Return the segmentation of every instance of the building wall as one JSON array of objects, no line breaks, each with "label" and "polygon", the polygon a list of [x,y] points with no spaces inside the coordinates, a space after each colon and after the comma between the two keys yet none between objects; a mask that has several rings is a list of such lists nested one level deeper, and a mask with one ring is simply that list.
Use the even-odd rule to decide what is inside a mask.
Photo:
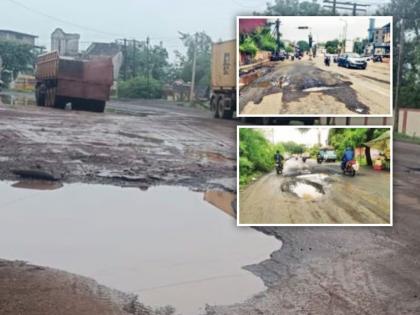
[{"label": "building wall", "polygon": [[420,135],[420,109],[406,108],[401,108],[399,111],[398,132],[400,132],[406,134],[410,136],[415,136],[419,137]]},{"label": "building wall", "polygon": [[27,44],[33,46],[35,45],[35,36],[28,35],[11,31],[0,31],[0,38],[1,40],[5,40],[14,41],[23,44]]},{"label": "building wall", "polygon": [[80,34],[70,34],[65,32],[58,27],[51,35],[51,51],[57,50],[59,53],[59,55],[68,56],[74,56],[78,55],[79,51],[79,42]]}]

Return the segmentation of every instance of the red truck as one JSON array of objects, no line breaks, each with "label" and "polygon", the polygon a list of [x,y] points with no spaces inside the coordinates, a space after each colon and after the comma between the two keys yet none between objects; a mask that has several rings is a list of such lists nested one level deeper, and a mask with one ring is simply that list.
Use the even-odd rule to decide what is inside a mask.
[{"label": "red truck", "polygon": [[71,103],[71,108],[77,110],[84,110],[98,112],[103,112],[105,108],[105,104],[110,95],[110,89],[113,83],[113,68],[112,59],[108,57],[86,60],[60,56],[56,50],[55,51],[38,56],[35,75],[36,79],[36,88],[35,93],[37,105],[60,108],[64,109],[67,103]]}]

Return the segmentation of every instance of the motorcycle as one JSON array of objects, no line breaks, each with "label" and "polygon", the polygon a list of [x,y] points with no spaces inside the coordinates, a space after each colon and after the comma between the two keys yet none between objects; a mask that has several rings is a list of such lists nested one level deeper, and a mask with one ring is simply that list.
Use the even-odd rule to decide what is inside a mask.
[{"label": "motorcycle", "polygon": [[277,174],[281,174],[283,169],[283,166],[281,162],[276,162],[275,166],[276,168],[276,172]]},{"label": "motorcycle", "polygon": [[325,56],[324,61],[325,66],[330,66],[330,57],[326,57]]},{"label": "motorcycle", "polygon": [[356,171],[357,173],[359,169],[359,165],[356,160],[351,160],[347,162],[346,162],[345,166],[343,170],[343,175],[348,175],[352,176],[352,177],[356,175]]},{"label": "motorcycle", "polygon": [[307,157],[302,157],[303,164],[304,163],[305,163],[307,159]]}]

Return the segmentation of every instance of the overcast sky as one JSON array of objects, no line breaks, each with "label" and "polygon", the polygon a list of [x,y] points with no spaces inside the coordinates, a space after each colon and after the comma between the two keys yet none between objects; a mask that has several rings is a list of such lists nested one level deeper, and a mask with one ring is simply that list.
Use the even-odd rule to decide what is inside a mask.
[{"label": "overcast sky", "polygon": [[266,130],[264,133],[267,139],[272,143],[274,139],[274,143],[293,141],[299,144],[304,144],[308,146],[314,145],[318,143],[318,131],[322,132],[321,133],[321,144],[324,145],[327,143],[329,129],[325,128],[308,128],[309,130],[303,133],[298,128],[294,127],[279,127],[275,128],[263,128]]},{"label": "overcast sky", "polygon": [[[50,34],[57,27],[61,27],[64,31],[77,33],[81,34],[80,43],[81,49],[85,49],[93,41],[111,42],[118,38],[123,38],[143,40],[150,35],[151,42],[157,44],[161,41],[171,54],[176,49],[182,49],[182,44],[179,40],[177,31],[192,33],[198,31],[204,31],[211,36],[214,41],[231,39],[235,37],[236,15],[251,15],[253,11],[263,12],[266,8],[266,3],[274,0],[173,0],[169,1],[133,0],[73,0],[69,1],[47,0],[0,0],[0,29],[9,29],[39,36],[37,43],[50,49]],[[378,0],[363,0],[364,3],[378,3]]]}]

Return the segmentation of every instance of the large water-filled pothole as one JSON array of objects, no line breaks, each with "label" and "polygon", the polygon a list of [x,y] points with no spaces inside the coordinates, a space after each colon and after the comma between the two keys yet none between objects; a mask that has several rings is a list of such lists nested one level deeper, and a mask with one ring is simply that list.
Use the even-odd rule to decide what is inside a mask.
[{"label": "large water-filled pothole", "polygon": [[331,180],[328,175],[319,173],[320,174],[312,174],[300,175],[290,179],[288,179],[282,183],[281,187],[281,191],[290,193],[295,196],[307,200],[316,200],[322,198],[325,194]]},{"label": "large water-filled pothole", "polygon": [[[80,184],[69,184],[60,188],[55,185],[17,184],[12,187],[10,182],[0,182],[1,201],[0,206],[0,257],[9,260],[19,259],[38,265],[56,268],[93,278],[102,284],[127,292],[138,294],[140,302],[156,307],[168,304],[175,306],[177,314],[199,314],[207,304],[230,304],[240,302],[265,289],[262,279],[241,268],[246,265],[257,263],[268,258],[270,253],[282,247],[279,241],[250,228],[237,228],[235,219],[214,207],[228,208],[235,200],[230,194],[218,192],[202,194],[185,188],[161,186],[142,191],[137,188],[123,188],[111,186]],[[37,188],[42,190],[20,189],[15,187]]]}]

